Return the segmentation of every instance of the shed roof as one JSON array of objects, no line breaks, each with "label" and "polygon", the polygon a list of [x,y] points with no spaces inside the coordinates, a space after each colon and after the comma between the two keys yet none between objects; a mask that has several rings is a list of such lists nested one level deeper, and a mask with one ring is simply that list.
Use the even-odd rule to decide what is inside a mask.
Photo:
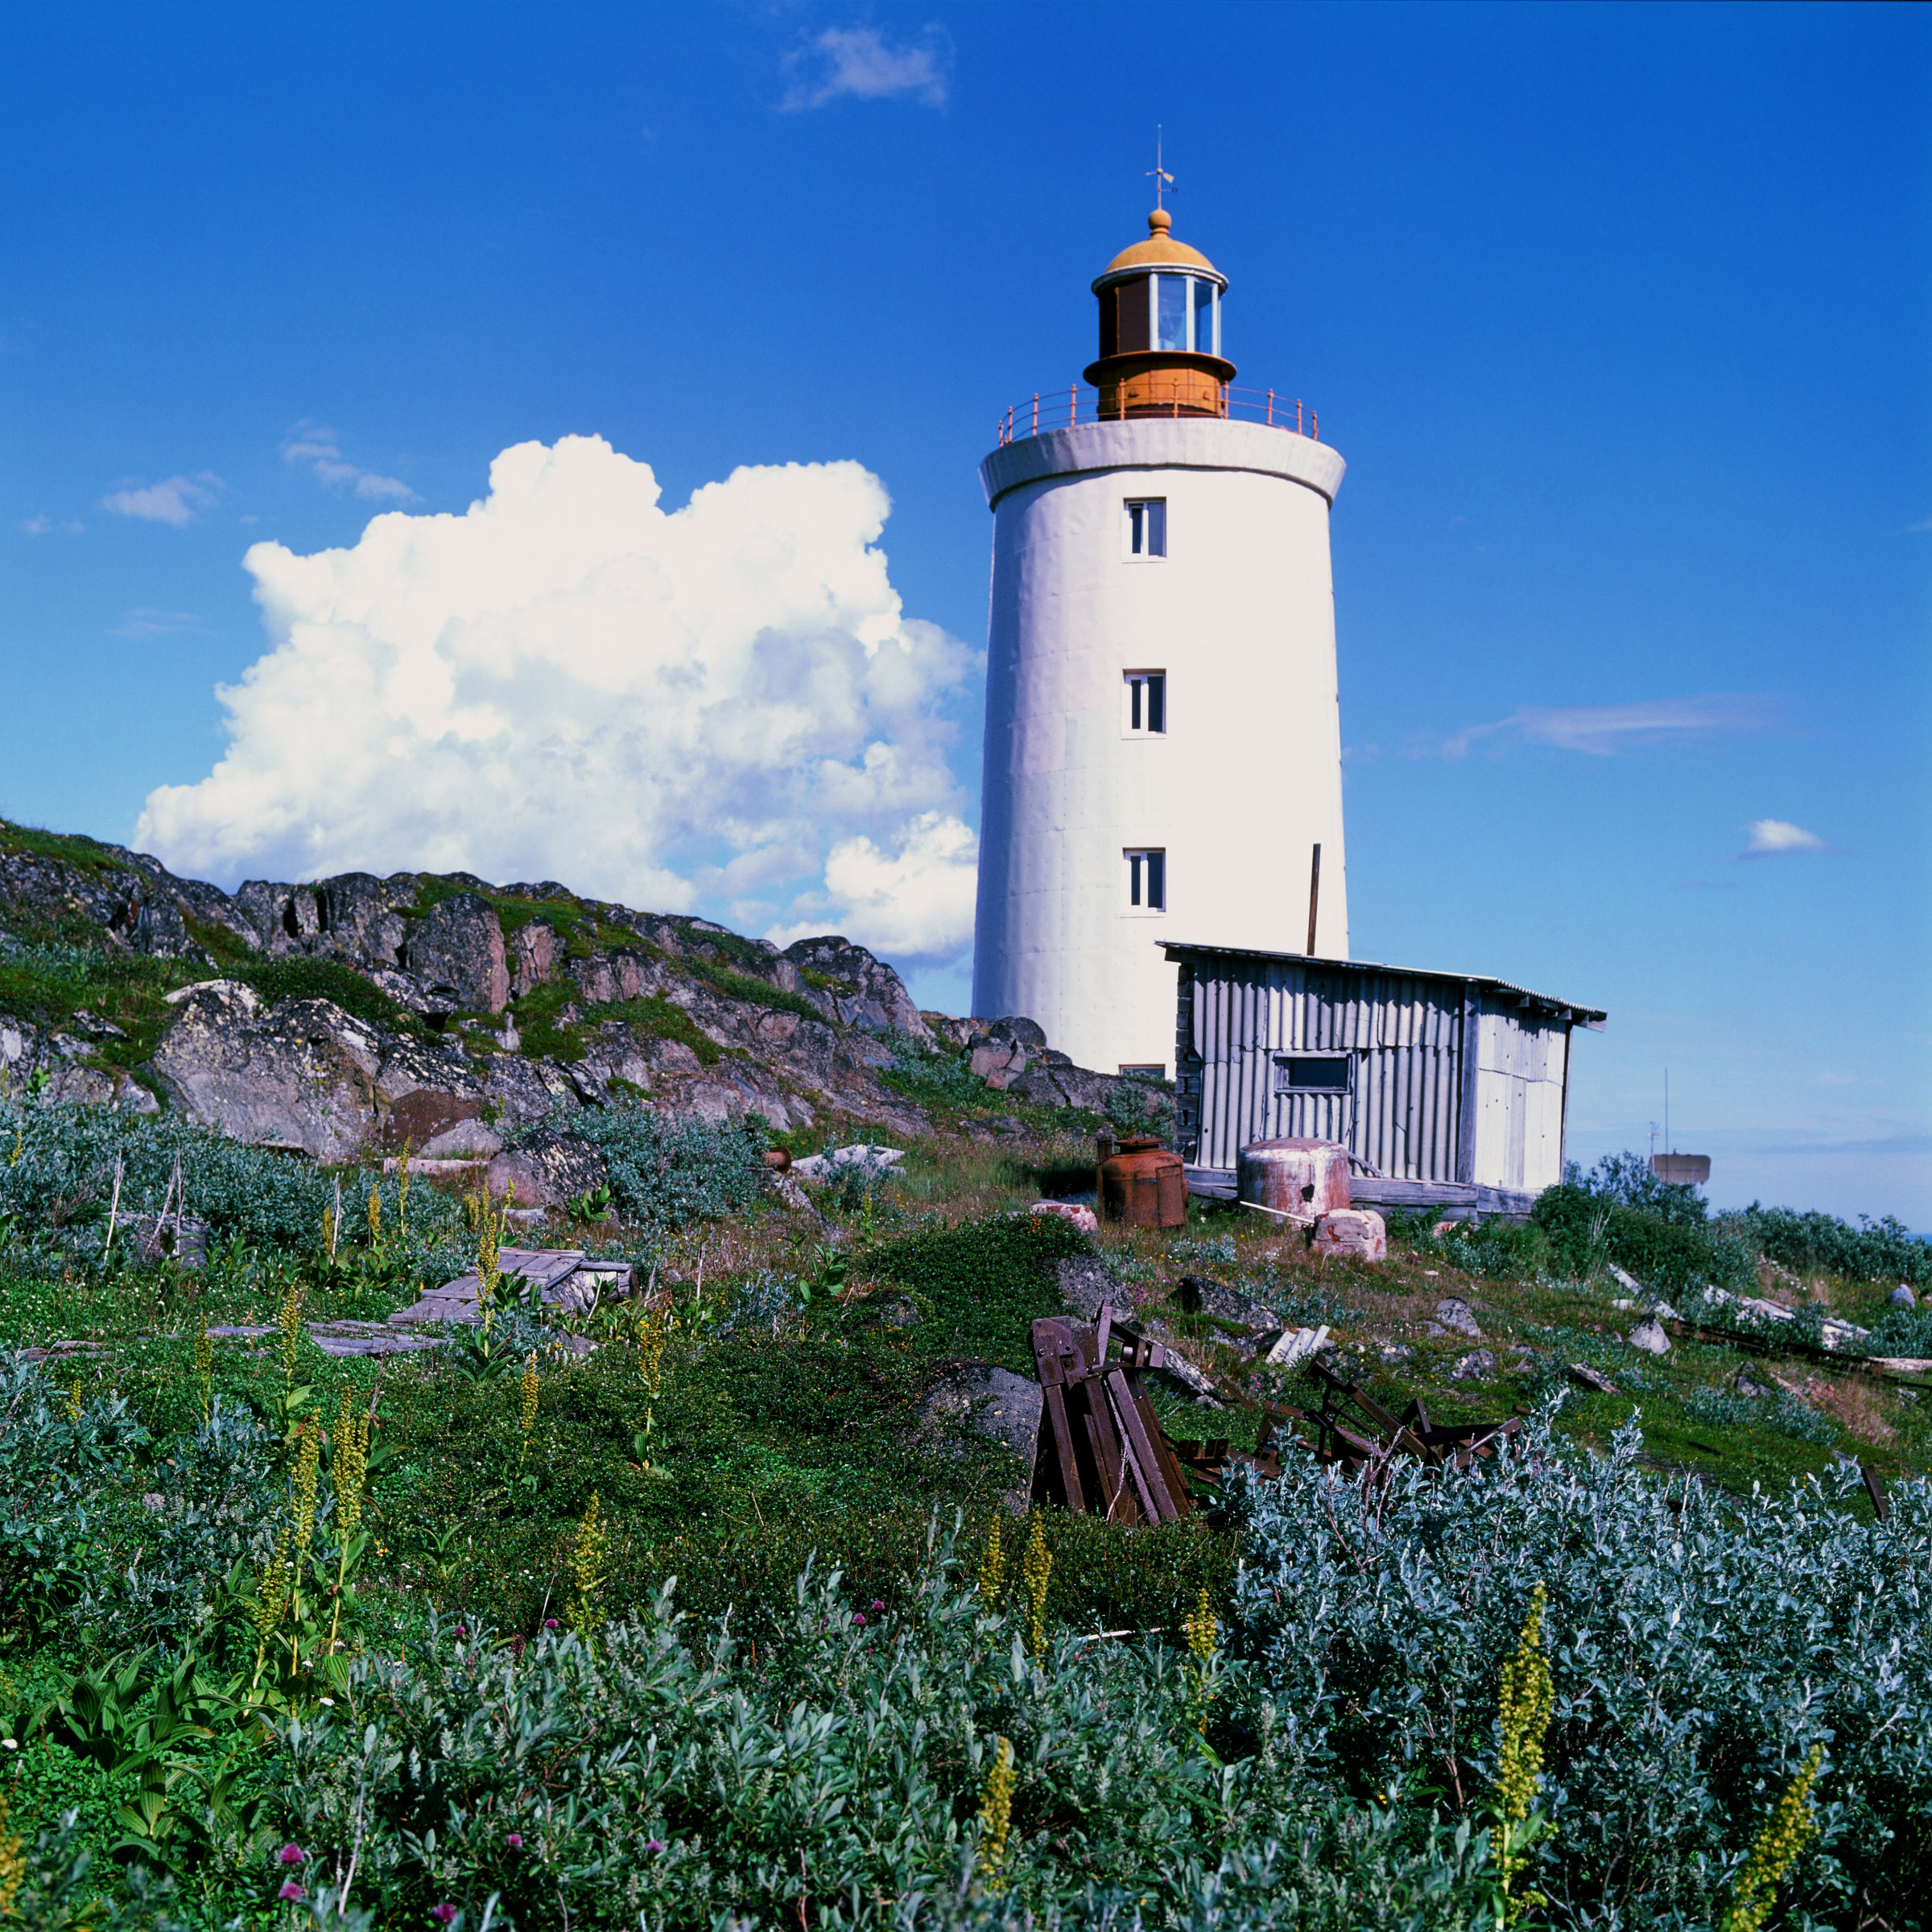
[{"label": "shed roof", "polygon": [[1170,962],[1182,957],[1255,960],[1296,965],[1344,973],[1385,974],[1476,987],[1558,1015],[1571,1024],[1600,1031],[1607,1018],[1607,1012],[1536,992],[1490,976],[1396,966],[1385,963],[1322,958],[1296,953],[1159,940]]}]

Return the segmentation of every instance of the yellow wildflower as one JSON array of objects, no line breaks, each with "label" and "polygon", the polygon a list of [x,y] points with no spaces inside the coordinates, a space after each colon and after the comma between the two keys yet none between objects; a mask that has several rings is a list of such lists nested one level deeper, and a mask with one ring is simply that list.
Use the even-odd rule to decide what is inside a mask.
[{"label": "yellow wildflower", "polygon": [[574,1542],[571,1558],[573,1587],[568,1612],[568,1622],[580,1637],[588,1641],[601,1625],[605,1579],[604,1567],[608,1537],[600,1516],[601,1498],[593,1492]]},{"label": "yellow wildflower", "polygon": [[1011,1802],[1017,1781],[1012,1744],[1005,1736],[997,1738],[994,1758],[984,1784],[979,1815],[980,1825],[979,1863],[988,1872],[989,1888],[996,1892],[1004,1888],[1002,1868],[1010,1825]]},{"label": "yellow wildflower", "polygon": [[1210,1680],[1210,1667],[1218,1641],[1219,1624],[1207,1587],[1200,1587],[1195,1607],[1183,1620],[1183,1630],[1194,1663],[1190,1673],[1189,1715],[1197,1732],[1205,1735],[1209,1707],[1214,1695]]},{"label": "yellow wildflower", "polygon": [[1046,1546],[1040,1517],[1034,1512],[1022,1574],[1029,1604],[1028,1649],[1035,1657],[1043,1655],[1046,1646],[1045,1605],[1053,1559]]},{"label": "yellow wildflower", "polygon": [[285,1387],[292,1381],[302,1331],[302,1290],[298,1278],[290,1278],[278,1320],[283,1339],[283,1360]]},{"label": "yellow wildflower", "polygon": [[1511,1922],[1538,1899],[1533,1894],[1513,1900],[1509,1889],[1529,1862],[1528,1847],[1535,1835],[1527,1827],[1532,1806],[1540,1786],[1546,1736],[1553,1710],[1553,1683],[1541,1636],[1546,1589],[1540,1581],[1534,1588],[1516,1653],[1503,1664],[1500,1675],[1499,1719],[1501,1735],[1496,1784],[1496,1810],[1501,1820],[1497,1843],[1501,1893],[1499,1925]]},{"label": "yellow wildflower", "polygon": [[0,1918],[13,1915],[15,1901],[25,1878],[27,1866],[21,1836],[8,1830],[10,1804],[6,1795],[0,1793]]},{"label": "yellow wildflower", "polygon": [[320,1430],[306,1421],[300,1428],[300,1443],[292,1486],[292,1517],[298,1564],[311,1546],[315,1524],[320,1462]]},{"label": "yellow wildflower", "polygon": [[1824,1747],[1814,1745],[1792,1783],[1787,1787],[1758,1835],[1734,1885],[1731,1905],[1721,1923],[1720,1932],[1757,1932],[1774,1905],[1777,1889],[1818,1827],[1809,1802],[1810,1790],[1823,1761]]},{"label": "yellow wildflower", "polygon": [[989,1608],[997,1608],[1004,1591],[1005,1561],[1000,1517],[997,1513],[989,1521],[986,1539],[977,1576],[978,1591]]},{"label": "yellow wildflower", "polygon": [[194,1353],[194,1364],[203,1419],[207,1422],[212,1414],[212,1379],[213,1350],[205,1312],[199,1315]]}]

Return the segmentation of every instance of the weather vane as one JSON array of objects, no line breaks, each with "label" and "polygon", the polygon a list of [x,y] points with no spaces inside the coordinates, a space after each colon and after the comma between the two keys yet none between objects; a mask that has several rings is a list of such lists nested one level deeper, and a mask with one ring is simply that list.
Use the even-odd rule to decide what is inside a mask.
[{"label": "weather vane", "polygon": [[1157,123],[1157,165],[1154,171],[1145,171],[1156,181],[1156,196],[1157,209],[1163,208],[1163,192],[1174,191],[1174,183],[1173,175],[1164,169],[1162,154],[1162,129]]}]

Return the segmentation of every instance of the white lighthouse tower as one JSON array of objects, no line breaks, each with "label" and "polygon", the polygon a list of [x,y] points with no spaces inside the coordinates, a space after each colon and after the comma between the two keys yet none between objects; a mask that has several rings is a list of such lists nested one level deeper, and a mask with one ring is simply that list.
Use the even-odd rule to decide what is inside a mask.
[{"label": "white lighthouse tower", "polygon": [[1345,465],[1294,402],[1230,386],[1236,369],[1222,354],[1224,278],[1203,254],[1171,237],[1170,214],[1157,208],[1146,238],[1119,254],[1092,285],[1100,308],[1099,359],[1084,373],[1098,397],[1070,388],[1010,412],[980,473],[994,523],[973,1011],[1034,1018],[1054,1046],[1092,1068],[1174,1071],[1175,972],[1159,950],[1161,939],[1348,957],[1329,511]]}]

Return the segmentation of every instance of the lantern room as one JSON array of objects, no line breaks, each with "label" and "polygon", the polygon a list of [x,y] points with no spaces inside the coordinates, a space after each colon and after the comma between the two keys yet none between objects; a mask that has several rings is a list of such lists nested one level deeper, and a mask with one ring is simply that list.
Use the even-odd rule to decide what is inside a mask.
[{"label": "lantern room", "polygon": [[1119,254],[1092,285],[1099,305],[1099,359],[1084,371],[1085,379],[1099,389],[1101,419],[1159,415],[1225,415],[1224,387],[1236,369],[1222,355],[1222,301],[1228,281],[1201,253],[1172,237],[1170,213],[1158,208],[1149,215],[1149,237]]}]

